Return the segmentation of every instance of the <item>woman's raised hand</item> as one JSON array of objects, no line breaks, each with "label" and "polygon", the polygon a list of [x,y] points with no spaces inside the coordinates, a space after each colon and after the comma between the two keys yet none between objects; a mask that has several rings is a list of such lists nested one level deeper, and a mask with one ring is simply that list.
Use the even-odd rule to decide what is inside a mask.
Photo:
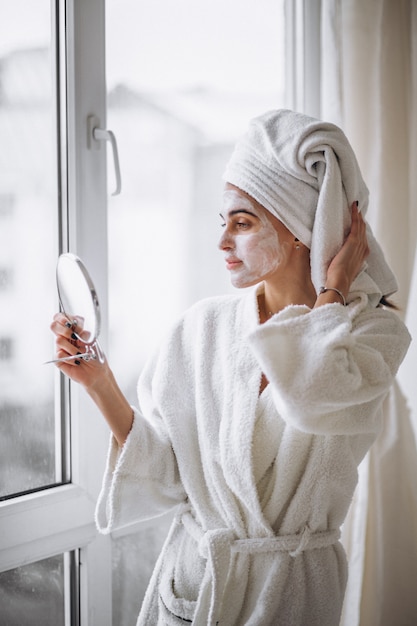
[{"label": "woman's raised hand", "polygon": [[369,253],[369,248],[366,233],[366,224],[355,201],[352,206],[352,222],[350,231],[342,247],[330,264],[327,273],[326,287],[335,287],[341,291],[346,297],[354,280],[359,273]]}]

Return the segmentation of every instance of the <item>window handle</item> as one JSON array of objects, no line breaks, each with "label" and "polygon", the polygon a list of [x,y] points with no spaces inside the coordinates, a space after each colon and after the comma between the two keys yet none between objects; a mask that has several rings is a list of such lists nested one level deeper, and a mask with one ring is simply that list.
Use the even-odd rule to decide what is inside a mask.
[{"label": "window handle", "polygon": [[116,183],[116,188],[112,195],[113,196],[121,194],[121,176],[117,144],[115,136],[111,130],[103,129],[99,127],[99,121],[96,116],[91,115],[88,119],[88,148],[98,147],[98,142],[105,141],[109,141],[112,148],[113,161]]}]

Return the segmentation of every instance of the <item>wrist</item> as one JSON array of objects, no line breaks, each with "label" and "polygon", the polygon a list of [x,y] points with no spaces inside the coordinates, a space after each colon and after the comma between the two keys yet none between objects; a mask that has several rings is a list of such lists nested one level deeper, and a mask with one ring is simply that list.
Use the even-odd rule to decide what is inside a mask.
[{"label": "wrist", "polygon": [[345,299],[350,289],[351,282],[349,278],[344,274],[340,273],[334,274],[336,273],[332,273],[327,275],[326,280],[323,286],[327,289],[333,288],[338,290],[343,293]]},{"label": "wrist", "polygon": [[107,421],[120,447],[123,445],[131,429],[133,421],[133,411],[128,401],[122,392],[111,370],[107,367],[95,384],[90,386],[87,391],[91,398],[95,403]]},{"label": "wrist", "polygon": [[99,374],[90,384],[86,389],[87,392],[92,399],[98,404],[102,401],[106,401],[107,398],[118,394],[120,390],[116,380],[110,368],[107,366],[102,369]]},{"label": "wrist", "polygon": [[[344,306],[346,306],[346,299],[344,294],[342,291],[335,287],[321,286],[317,295],[318,298],[324,294],[330,294],[331,300],[332,301],[334,301],[334,294],[339,298],[340,302]],[[328,299],[328,296],[325,297]]]}]

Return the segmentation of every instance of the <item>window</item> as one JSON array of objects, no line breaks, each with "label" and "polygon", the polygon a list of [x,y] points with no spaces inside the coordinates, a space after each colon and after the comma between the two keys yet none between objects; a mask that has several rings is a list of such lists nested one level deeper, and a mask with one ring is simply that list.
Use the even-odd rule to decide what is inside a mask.
[{"label": "window", "polygon": [[58,305],[55,281],[55,265],[59,252],[70,250],[83,258],[96,278],[104,317],[106,313],[105,272],[96,270],[106,266],[105,231],[106,173],[105,149],[89,150],[86,129],[87,116],[92,113],[105,125],[105,106],[103,0],[81,3],[70,0],[17,0],[2,3],[0,10],[0,252],[1,283],[0,304],[0,623],[24,626],[35,623],[49,625],[108,624],[111,613],[109,540],[97,536],[94,521],[94,505],[100,486],[109,433],[84,394],[62,378],[54,366],[43,364],[53,356],[54,347],[49,325]]},{"label": "window", "polygon": [[37,344],[49,346],[48,329],[43,322],[45,309],[52,313],[56,304],[53,269],[58,247],[57,187],[56,183],[57,157],[54,148],[56,142],[54,126],[54,92],[52,72],[51,16],[49,2],[38,0],[31,34],[22,41],[19,26],[21,13],[27,8],[27,2],[10,3],[6,19],[1,19],[0,102],[0,152],[1,170],[0,219],[0,298],[2,310],[0,356],[1,362],[8,361],[11,366],[8,372],[3,367],[0,391],[0,421],[4,430],[1,439],[0,465],[1,485],[0,498],[63,481],[56,445],[59,435],[54,414],[54,372],[49,368],[38,367],[34,378],[34,365],[28,357],[27,347],[33,343],[33,328],[37,329]]},{"label": "window", "polygon": [[31,624],[50,624],[56,626],[65,626],[65,615],[66,611],[65,594],[66,579],[68,575],[68,555],[59,555],[34,563],[18,567],[6,572],[0,573],[0,602],[2,623],[12,626],[23,626]]},{"label": "window", "polygon": [[[222,187],[222,173],[235,141],[251,117],[270,109],[284,106],[284,1],[262,0],[255,3],[245,0],[211,1],[191,0],[146,2],[108,0],[106,5],[107,47],[108,125],[117,135],[123,181],[123,194],[110,199],[108,206],[109,236],[109,295],[110,331],[109,358],[118,379],[132,403],[136,403],[136,383],[140,369],[168,325],[193,302],[203,297],[231,291],[229,280],[218,246]],[[169,517],[118,532],[113,535],[113,625],[134,623],[156,558],[168,528]],[[112,166],[109,162],[109,184],[112,191]]]}]

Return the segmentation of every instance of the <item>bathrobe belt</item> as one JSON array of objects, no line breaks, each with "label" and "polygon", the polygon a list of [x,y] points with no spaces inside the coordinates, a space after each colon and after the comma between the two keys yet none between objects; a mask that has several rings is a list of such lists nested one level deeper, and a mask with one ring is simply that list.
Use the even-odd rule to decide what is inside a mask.
[{"label": "bathrobe belt", "polygon": [[207,560],[205,573],[203,579],[194,617],[192,621],[194,626],[215,626],[218,622],[218,613],[220,609],[226,584],[228,577],[232,553],[252,554],[278,552],[288,552],[291,557],[296,557],[306,550],[328,547],[338,541],[340,537],[340,530],[336,529],[317,532],[312,532],[306,523],[302,533],[261,538],[236,539],[235,533],[229,529],[218,529],[204,531],[194,518],[190,510],[181,513],[180,520],[186,531],[197,543],[200,556]]}]

